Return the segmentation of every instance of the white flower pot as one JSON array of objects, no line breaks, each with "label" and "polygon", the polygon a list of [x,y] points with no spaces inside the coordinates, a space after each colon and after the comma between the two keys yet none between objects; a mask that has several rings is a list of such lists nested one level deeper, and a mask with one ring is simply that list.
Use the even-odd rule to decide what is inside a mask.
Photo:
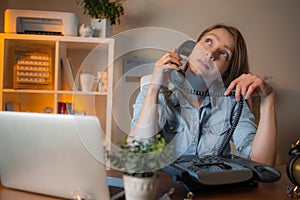
[{"label": "white flower pot", "polygon": [[158,186],[159,178],[158,176],[143,178],[134,177],[126,175],[123,175],[123,177],[125,193],[126,200],[154,200],[156,196]]},{"label": "white flower pot", "polygon": [[112,25],[111,25],[109,20],[105,19],[101,19],[100,23],[99,20],[100,19],[91,19],[91,26],[93,27],[94,31],[94,32],[93,36],[96,37],[107,38],[111,36],[112,36]]}]

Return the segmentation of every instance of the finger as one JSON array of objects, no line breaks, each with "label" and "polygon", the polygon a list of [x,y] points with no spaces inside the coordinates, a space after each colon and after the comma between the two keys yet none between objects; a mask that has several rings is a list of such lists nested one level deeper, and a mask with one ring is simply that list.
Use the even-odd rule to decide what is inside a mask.
[{"label": "finger", "polygon": [[248,99],[252,96],[255,91],[256,86],[253,84],[249,86],[247,91],[245,95],[244,94],[244,99]]},{"label": "finger", "polygon": [[244,98],[245,99],[249,99],[253,97],[258,97],[259,96],[259,92],[251,87],[252,88],[248,90]]},{"label": "finger", "polygon": [[176,67],[178,67],[182,65],[181,61],[182,59],[179,55],[175,54],[171,54],[168,56],[168,60],[166,64],[174,65],[175,63]]},{"label": "finger", "polygon": [[265,84],[263,80],[259,79],[256,79],[248,88],[247,93],[246,93],[244,98],[247,99],[252,98],[250,97],[257,96],[260,92],[265,93],[262,90],[262,88],[265,88]]},{"label": "finger", "polygon": [[171,63],[172,64],[176,64],[178,66],[182,65],[181,64],[180,60],[182,59],[177,55],[172,53],[168,53],[166,54],[156,63],[162,65],[166,65]]},{"label": "finger", "polygon": [[241,80],[243,80],[243,78],[245,75],[246,74],[242,74],[242,75],[232,81],[226,91],[227,96],[229,94],[230,94],[231,91],[234,90]]},{"label": "finger", "polygon": [[234,81],[233,80],[227,88],[224,94],[226,96],[230,94],[233,89],[234,89],[236,85]]},{"label": "finger", "polygon": [[162,69],[166,72],[167,71],[169,71],[169,69],[173,69],[178,70],[181,68],[176,64],[168,62],[167,64],[157,64],[156,66]]},{"label": "finger", "polygon": [[244,98],[245,97],[248,91],[250,86],[255,82],[255,78],[247,78],[249,79],[245,79],[241,80],[239,84],[241,85],[241,94]]},{"label": "finger", "polygon": [[244,96],[247,92],[248,87],[251,83],[252,82],[251,79],[254,79],[250,77],[253,75],[249,74],[243,74],[231,82],[227,89],[226,90],[224,94],[227,95],[229,95],[231,91],[235,89],[236,94],[236,98],[239,100],[241,96]]},{"label": "finger", "polygon": [[251,84],[248,88],[246,94],[244,96],[245,99],[248,99],[252,97],[256,97],[260,95],[261,94],[265,94],[263,90],[263,88],[265,88],[268,86],[262,81],[264,80],[258,79],[256,80],[252,83]]},{"label": "finger", "polygon": [[235,88],[235,97],[236,101],[240,101],[241,97],[241,89],[240,85],[237,84]]},{"label": "finger", "polygon": [[180,56],[182,55],[180,55],[175,51],[177,51],[176,47],[175,50],[174,48],[172,52],[174,56],[175,55],[177,59],[181,60],[184,59]]},{"label": "finger", "polygon": [[236,88],[238,88],[239,92],[239,94],[238,94],[240,98],[239,97],[239,101],[242,96],[245,99],[249,98],[249,93],[247,92],[253,92],[253,88],[250,86],[254,86],[253,83],[253,81],[249,79],[243,79],[238,83],[237,84]]}]

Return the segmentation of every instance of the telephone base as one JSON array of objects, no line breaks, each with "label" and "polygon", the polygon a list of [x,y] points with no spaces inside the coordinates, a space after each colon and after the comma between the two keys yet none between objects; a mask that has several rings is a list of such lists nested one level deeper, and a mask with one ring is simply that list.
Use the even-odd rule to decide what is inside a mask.
[{"label": "telephone base", "polygon": [[228,188],[243,187],[256,188],[259,186],[259,182],[254,180],[251,180],[243,182],[227,184],[213,185],[206,185],[202,184],[195,180],[187,173],[182,174],[182,176],[174,175],[172,167],[168,167],[170,166],[163,168],[162,171],[171,177],[174,182],[176,182],[181,183],[186,191],[186,192],[190,192],[197,193],[197,192],[205,190],[223,188],[221,189]]},{"label": "telephone base", "polygon": [[194,155],[182,156],[173,163],[161,170],[172,177],[174,181],[182,182],[186,190],[190,192],[196,192],[203,189],[238,186],[257,187],[259,182],[274,182],[280,179],[281,176],[279,171],[274,168],[243,158],[229,154],[230,155],[214,156],[202,156]]}]

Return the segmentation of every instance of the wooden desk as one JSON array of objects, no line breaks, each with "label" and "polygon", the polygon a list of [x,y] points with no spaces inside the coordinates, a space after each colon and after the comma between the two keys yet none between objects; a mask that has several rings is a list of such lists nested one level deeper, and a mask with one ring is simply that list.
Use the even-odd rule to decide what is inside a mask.
[{"label": "wooden desk", "polygon": [[[291,200],[286,193],[286,188],[292,185],[288,178],[286,174],[285,167],[284,165],[276,167],[281,171],[282,175],[281,179],[274,183],[260,183],[258,188],[245,187],[241,187],[221,189],[202,191],[196,194],[195,195],[194,199],[209,200],[266,200],[270,199],[275,200]],[[56,198],[40,195],[9,189],[5,188],[0,184],[0,200],[59,200]],[[178,183],[174,183],[170,177],[164,174],[160,174],[160,181],[159,190],[157,196],[158,197],[162,196],[165,192],[167,192],[171,186],[175,188],[175,194],[171,196],[173,200],[183,200],[186,192],[182,186],[182,185]],[[117,175],[121,175],[118,172]]]}]

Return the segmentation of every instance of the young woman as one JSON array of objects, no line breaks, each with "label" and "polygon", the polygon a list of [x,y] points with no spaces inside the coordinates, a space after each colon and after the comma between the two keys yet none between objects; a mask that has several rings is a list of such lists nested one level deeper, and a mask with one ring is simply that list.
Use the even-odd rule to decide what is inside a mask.
[{"label": "young woman", "polygon": [[[276,155],[277,131],[275,108],[274,89],[259,77],[249,72],[246,44],[240,32],[234,27],[218,24],[207,29],[200,35],[194,48],[188,59],[185,71],[187,79],[199,79],[197,86],[193,85],[194,89],[205,91],[220,91],[223,85],[225,95],[229,95],[234,89],[235,93],[234,98],[215,96],[196,96],[177,89],[170,83],[166,84],[171,70],[181,70],[183,58],[174,51],[167,53],[156,62],[150,84],[143,88],[134,105],[134,114],[132,122],[132,128],[128,138],[145,139],[159,133],[170,143],[175,146],[175,150],[178,155],[185,154],[216,155],[231,125],[237,111],[237,101],[245,101],[239,121],[231,138],[239,155],[268,165],[275,165]],[[259,125],[257,125],[246,101],[257,94],[261,97]],[[224,153],[231,153],[229,143],[225,148]]]}]

